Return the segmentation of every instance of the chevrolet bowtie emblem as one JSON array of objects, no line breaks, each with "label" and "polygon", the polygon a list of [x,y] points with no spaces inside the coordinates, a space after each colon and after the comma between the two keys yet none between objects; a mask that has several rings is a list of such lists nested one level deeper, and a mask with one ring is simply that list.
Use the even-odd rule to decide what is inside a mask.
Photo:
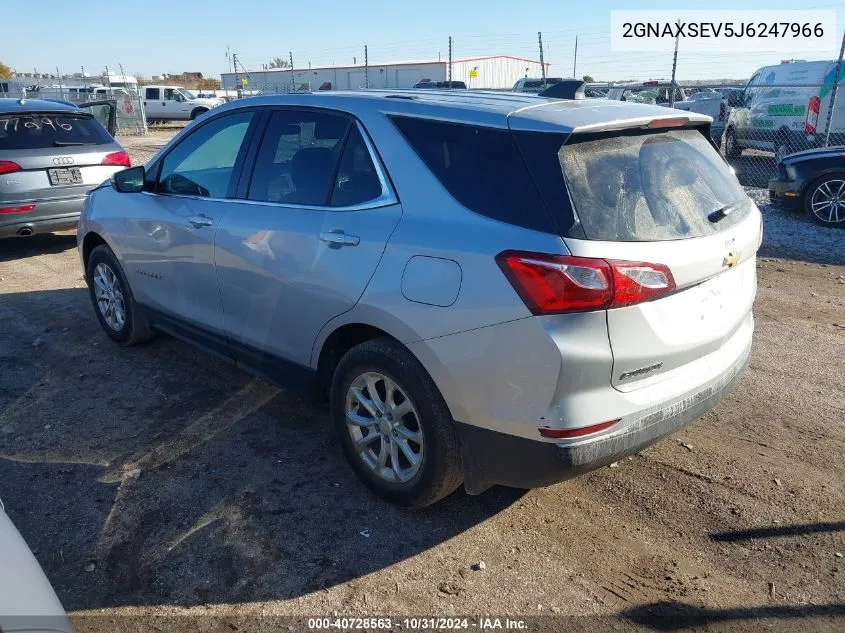
[{"label": "chevrolet bowtie emblem", "polygon": [[723,259],[722,266],[731,267],[737,264],[740,260],[741,253],[739,251],[735,252],[729,252]]}]

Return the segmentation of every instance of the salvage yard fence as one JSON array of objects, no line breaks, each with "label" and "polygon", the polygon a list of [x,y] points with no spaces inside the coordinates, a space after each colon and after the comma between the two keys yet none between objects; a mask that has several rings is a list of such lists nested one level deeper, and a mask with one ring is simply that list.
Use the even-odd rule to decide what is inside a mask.
[{"label": "salvage yard fence", "polygon": [[25,90],[12,93],[0,91],[0,97],[22,98],[43,98],[58,99],[78,104],[94,101],[109,100],[116,100],[116,135],[144,135],[149,131],[142,96],[133,92],[120,89],[116,89],[98,93],[88,92],[86,88],[71,86],[50,86],[48,90]]}]

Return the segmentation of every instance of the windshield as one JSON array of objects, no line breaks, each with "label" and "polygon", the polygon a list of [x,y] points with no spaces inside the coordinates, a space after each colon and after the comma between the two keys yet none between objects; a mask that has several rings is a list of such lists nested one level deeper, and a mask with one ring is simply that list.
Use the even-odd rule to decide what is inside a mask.
[{"label": "windshield", "polygon": [[[697,130],[680,129],[664,132],[594,137],[586,136],[584,140],[571,142],[561,147],[558,156],[574,207],[588,239],[619,241],[654,241],[702,237],[731,226],[748,212],[750,203],[738,181],[705,137]],[[728,212],[717,223],[707,217],[720,209]]]},{"label": "windshield", "polygon": [[0,151],[26,149],[34,149],[80,145],[95,145],[112,143],[113,139],[103,127],[88,114],[73,114],[29,113],[0,115]]},{"label": "windshield", "polygon": [[176,92],[182,95],[187,100],[192,100],[196,98],[196,97],[191,91],[184,89],[180,89],[176,91]]}]

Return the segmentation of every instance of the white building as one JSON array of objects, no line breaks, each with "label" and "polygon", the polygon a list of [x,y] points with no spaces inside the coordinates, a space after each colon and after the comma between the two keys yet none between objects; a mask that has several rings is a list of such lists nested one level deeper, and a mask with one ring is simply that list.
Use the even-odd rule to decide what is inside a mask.
[{"label": "white building", "polygon": [[[421,80],[448,81],[448,62],[444,60],[371,64],[365,69],[364,65],[262,70],[221,74],[222,89],[234,89],[240,82],[244,90],[257,90],[263,92],[278,92],[287,91],[294,87],[298,90],[307,89],[313,90],[330,89],[339,90],[358,89],[366,87],[408,89]],[[452,81],[463,81],[468,88],[485,89],[509,89],[522,76],[540,77],[542,73],[540,61],[503,55],[456,59],[452,63]],[[545,62],[547,75],[550,64]]]}]

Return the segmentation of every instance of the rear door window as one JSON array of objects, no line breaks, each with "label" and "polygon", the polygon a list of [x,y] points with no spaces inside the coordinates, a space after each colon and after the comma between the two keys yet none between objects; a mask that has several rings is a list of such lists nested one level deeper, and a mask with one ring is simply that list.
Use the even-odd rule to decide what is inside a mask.
[{"label": "rear door window", "polygon": [[[654,133],[574,138],[560,148],[558,156],[575,210],[587,239],[617,241],[655,241],[702,237],[732,226],[749,212],[750,205],[740,184],[702,133],[692,128]],[[716,223],[707,218],[720,209],[728,213]]]},{"label": "rear door window", "polygon": [[0,151],[88,145],[100,145],[114,142],[112,137],[92,116],[85,114],[49,113],[0,114]]},{"label": "rear door window", "polygon": [[145,93],[145,98],[148,100],[159,100],[160,92],[158,88],[146,88]]},{"label": "rear door window", "polygon": [[350,119],[344,116],[318,111],[291,110],[274,112],[268,123],[257,157],[247,197],[251,200],[313,206],[327,206],[341,151],[350,126]]},{"label": "rear door window", "polygon": [[334,181],[330,202],[331,207],[344,207],[363,204],[379,197],[382,193],[382,185],[371,155],[358,126],[354,125],[351,129],[346,141]]},{"label": "rear door window", "polygon": [[414,150],[449,193],[462,205],[472,211],[498,221],[546,232],[554,232],[550,217],[521,155],[519,148],[509,130],[409,117],[393,116],[392,120]]}]

